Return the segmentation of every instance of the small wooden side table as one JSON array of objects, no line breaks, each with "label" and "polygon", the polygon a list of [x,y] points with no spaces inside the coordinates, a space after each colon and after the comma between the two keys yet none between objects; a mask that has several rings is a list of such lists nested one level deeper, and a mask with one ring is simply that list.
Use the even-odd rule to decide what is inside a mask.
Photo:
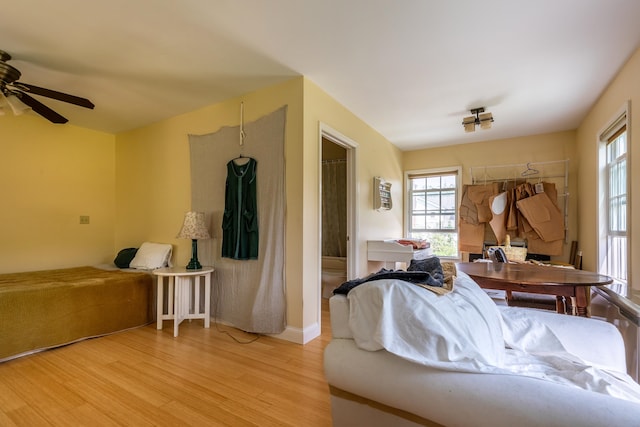
[{"label": "small wooden side table", "polygon": [[[157,276],[157,329],[162,330],[163,320],[174,320],[174,337],[178,337],[178,326],[185,319],[203,319],[205,328],[210,328],[211,275],[215,268],[205,265],[201,269],[193,270],[180,267],[163,268],[154,270],[153,274]],[[200,284],[204,277],[204,313],[200,308]],[[167,277],[167,314],[163,311],[164,295],[164,277]]]}]

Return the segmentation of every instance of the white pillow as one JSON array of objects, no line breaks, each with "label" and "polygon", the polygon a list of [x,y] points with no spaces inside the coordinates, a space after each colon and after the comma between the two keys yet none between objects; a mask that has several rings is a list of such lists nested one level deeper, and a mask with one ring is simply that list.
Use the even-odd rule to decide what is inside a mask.
[{"label": "white pillow", "polygon": [[441,296],[415,285],[397,280],[381,280],[369,282],[358,286],[349,292],[350,312],[349,324],[357,345],[363,349],[373,351],[384,349],[410,361],[449,370],[482,371],[489,367],[501,367],[505,362],[505,349],[500,314],[495,304],[481,288],[466,274],[458,271],[452,292]]},{"label": "white pillow", "polygon": [[138,250],[134,258],[130,264],[130,268],[148,270],[171,266],[170,260],[172,253],[172,246],[169,244],[162,244],[158,243],[144,242]]}]

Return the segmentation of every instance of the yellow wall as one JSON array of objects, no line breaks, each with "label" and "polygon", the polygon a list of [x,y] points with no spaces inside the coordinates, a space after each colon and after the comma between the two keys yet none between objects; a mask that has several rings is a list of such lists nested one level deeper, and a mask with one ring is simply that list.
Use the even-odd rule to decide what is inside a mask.
[{"label": "yellow wall", "polygon": [[[34,113],[19,116],[0,116],[2,164],[0,171],[2,206],[0,210],[0,222],[2,229],[0,240],[0,273],[26,271],[96,264],[111,262],[114,257],[115,187],[114,136],[69,125],[54,125]],[[78,219],[82,215],[90,216],[90,225],[81,225]]]},{"label": "yellow wall", "polygon": [[[3,261],[0,265],[0,272],[25,271],[111,262],[119,249],[138,246],[145,241],[169,243],[174,247],[174,263],[181,265],[190,259],[190,241],[176,238],[186,210],[190,209],[190,173],[188,135],[213,133],[224,126],[238,126],[240,102],[244,102],[244,122],[253,121],[283,106],[288,105],[285,136],[286,220],[286,247],[287,325],[302,334],[304,342],[319,333],[320,281],[319,165],[321,161],[319,127],[320,121],[358,143],[358,186],[357,201],[359,210],[358,273],[367,274],[369,267],[366,258],[366,239],[400,236],[402,229],[402,155],[398,149],[310,81],[300,77],[286,82],[115,136],[67,125],[55,127],[37,116],[1,117],[3,164],[0,175],[3,184],[3,201],[10,209],[0,210],[0,223],[6,225],[0,246]],[[396,208],[388,212],[377,212],[372,209],[372,180],[377,174],[392,182]],[[89,215],[91,224],[79,225],[79,215]]]},{"label": "yellow wall", "polygon": [[285,134],[286,179],[287,205],[286,230],[286,241],[287,321],[301,327],[302,312],[300,291],[301,281],[290,279],[301,277],[299,260],[302,252],[302,241],[298,238],[301,221],[300,217],[302,194],[299,180],[288,178],[301,176],[302,136],[302,79],[299,78],[156,123],[146,127],[118,135],[116,139],[116,192],[117,196],[116,247],[135,246],[146,240],[173,244],[174,250],[174,263],[178,265],[187,264],[191,254],[191,241],[176,238],[186,212],[191,207],[190,167],[188,135],[212,133],[225,126],[238,126],[240,121],[240,103],[244,102],[244,123],[253,121],[283,106],[288,104]]},{"label": "yellow wall", "polygon": [[[543,162],[569,159],[569,200],[568,243],[576,239],[578,235],[577,194],[577,164],[575,145],[575,131],[564,132],[538,135],[468,144],[464,144],[404,152],[403,159],[404,171],[455,166],[461,166],[463,174],[463,184],[471,184],[471,177],[469,171],[471,167],[513,164],[525,164],[529,162]],[[565,244],[565,254],[561,257],[553,257],[564,261],[568,261],[569,244]]]},{"label": "yellow wall", "polygon": [[[244,122],[249,122],[288,104],[285,141],[286,214],[286,261],[287,325],[303,334],[319,327],[320,266],[319,243],[319,176],[320,154],[318,129],[320,120],[361,144],[360,172],[361,240],[391,230],[387,235],[401,232],[401,208],[385,216],[371,210],[370,182],[374,174],[381,174],[396,183],[396,196],[401,198],[401,154],[396,148],[311,82],[303,78],[297,78],[284,83],[116,136],[116,191],[117,199],[116,248],[135,246],[145,240],[171,243],[174,247],[174,262],[179,265],[188,261],[190,256],[190,241],[175,239],[185,212],[190,208],[190,181],[188,135],[214,132],[221,127],[238,125],[240,102],[244,102]],[[361,257],[366,270],[366,245]]]},{"label": "yellow wall", "polygon": [[628,131],[629,161],[628,171],[631,175],[631,187],[629,193],[629,201],[632,214],[629,218],[631,245],[629,264],[630,266],[629,277],[634,288],[640,288],[640,284],[633,283],[633,277],[640,275],[640,227],[633,227],[634,212],[640,212],[640,197],[633,197],[633,193],[640,184],[640,149],[634,146],[634,131],[640,122],[640,78],[640,50],[637,50],[620,71],[589,112],[577,130],[577,149],[580,161],[578,176],[579,182],[580,233],[579,237],[580,245],[583,250],[583,263],[585,269],[596,271],[598,267],[597,263],[598,191],[598,136],[627,102],[631,103],[631,123]]},{"label": "yellow wall", "polygon": [[[330,96],[310,80],[304,79],[304,169],[302,214],[304,219],[303,234],[305,243],[304,252],[299,260],[304,266],[303,278],[304,284],[303,296],[305,311],[304,324],[308,325],[318,320],[320,270],[320,184],[321,142],[319,136],[320,122],[357,143],[357,170],[358,240],[355,244],[358,252],[358,276],[366,275],[370,269],[367,262],[366,240],[401,237],[402,233],[402,154],[400,150]],[[373,200],[372,185],[374,176],[381,176],[392,183],[392,195],[395,205],[392,210],[381,212],[373,210]]]}]

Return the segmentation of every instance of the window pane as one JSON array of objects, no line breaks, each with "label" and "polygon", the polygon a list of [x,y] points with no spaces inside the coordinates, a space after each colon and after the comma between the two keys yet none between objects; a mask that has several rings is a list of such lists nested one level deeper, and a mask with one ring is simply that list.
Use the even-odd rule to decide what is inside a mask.
[{"label": "window pane", "polygon": [[444,230],[455,230],[456,228],[456,218],[455,214],[451,215],[444,215],[442,220],[442,224],[441,228]]},{"label": "window pane", "polygon": [[610,204],[609,213],[609,231],[612,232],[618,231],[618,225],[619,207],[617,203],[615,203],[615,200],[611,200]]},{"label": "window pane", "polygon": [[412,186],[411,185],[412,190],[422,190],[426,189],[426,179],[424,178],[416,178],[411,180]]},{"label": "window pane", "polygon": [[439,192],[435,193],[432,192],[427,194],[427,208],[428,212],[439,212],[440,210],[440,194]]},{"label": "window pane", "polygon": [[608,239],[608,247],[606,256],[607,264],[607,274],[616,279],[626,281],[627,277],[627,240],[626,236],[610,236]]},{"label": "window pane", "polygon": [[626,132],[622,134],[621,134],[618,139],[619,149],[620,154],[626,154],[627,150],[627,145]]},{"label": "window pane", "polygon": [[440,229],[440,216],[438,215],[428,215],[426,218],[427,227],[425,228],[434,230]]},{"label": "window pane", "polygon": [[442,177],[442,187],[440,188],[455,189],[456,183],[456,175],[446,175]]},{"label": "window pane", "polygon": [[426,188],[429,189],[437,189],[441,188],[440,183],[440,176],[437,176],[433,177],[428,177],[427,180],[427,184]]},{"label": "window pane", "polygon": [[408,237],[424,239],[429,242],[433,253],[439,256],[446,257],[454,257],[458,256],[458,236],[456,232],[423,232],[419,233],[414,233]]},{"label": "window pane", "polygon": [[423,230],[427,229],[426,228],[426,217],[423,215],[412,215],[412,229]]},{"label": "window pane", "polygon": [[442,195],[441,200],[441,205],[443,210],[450,211],[455,211],[456,205],[456,196],[454,191],[444,191],[440,194]]},{"label": "window pane", "polygon": [[613,198],[610,203],[610,207],[609,216],[610,219],[609,224],[609,231],[613,233],[626,233],[627,228],[626,225],[627,208],[626,203],[626,196],[620,196],[622,197]]},{"label": "window pane", "polygon": [[413,210],[416,211],[425,211],[426,207],[425,202],[425,197],[424,193],[414,193],[413,196]]}]

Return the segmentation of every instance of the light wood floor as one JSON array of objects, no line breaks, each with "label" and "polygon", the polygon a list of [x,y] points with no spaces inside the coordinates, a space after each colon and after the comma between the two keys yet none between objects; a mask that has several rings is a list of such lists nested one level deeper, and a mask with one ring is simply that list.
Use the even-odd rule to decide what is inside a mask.
[{"label": "light wood floor", "polygon": [[[84,341],[0,364],[0,426],[190,426],[331,426],[328,386],[324,378],[322,363],[322,351],[330,339],[330,330],[327,300],[323,300],[322,336],[304,346],[269,337],[262,337],[250,344],[239,344],[227,335],[219,332],[213,322],[210,329],[203,329],[201,320],[181,323],[178,338],[173,337],[170,322],[166,321],[163,330],[157,331],[154,324],[109,336]],[[226,330],[241,340],[250,340],[251,336],[220,324],[220,330]]]}]

